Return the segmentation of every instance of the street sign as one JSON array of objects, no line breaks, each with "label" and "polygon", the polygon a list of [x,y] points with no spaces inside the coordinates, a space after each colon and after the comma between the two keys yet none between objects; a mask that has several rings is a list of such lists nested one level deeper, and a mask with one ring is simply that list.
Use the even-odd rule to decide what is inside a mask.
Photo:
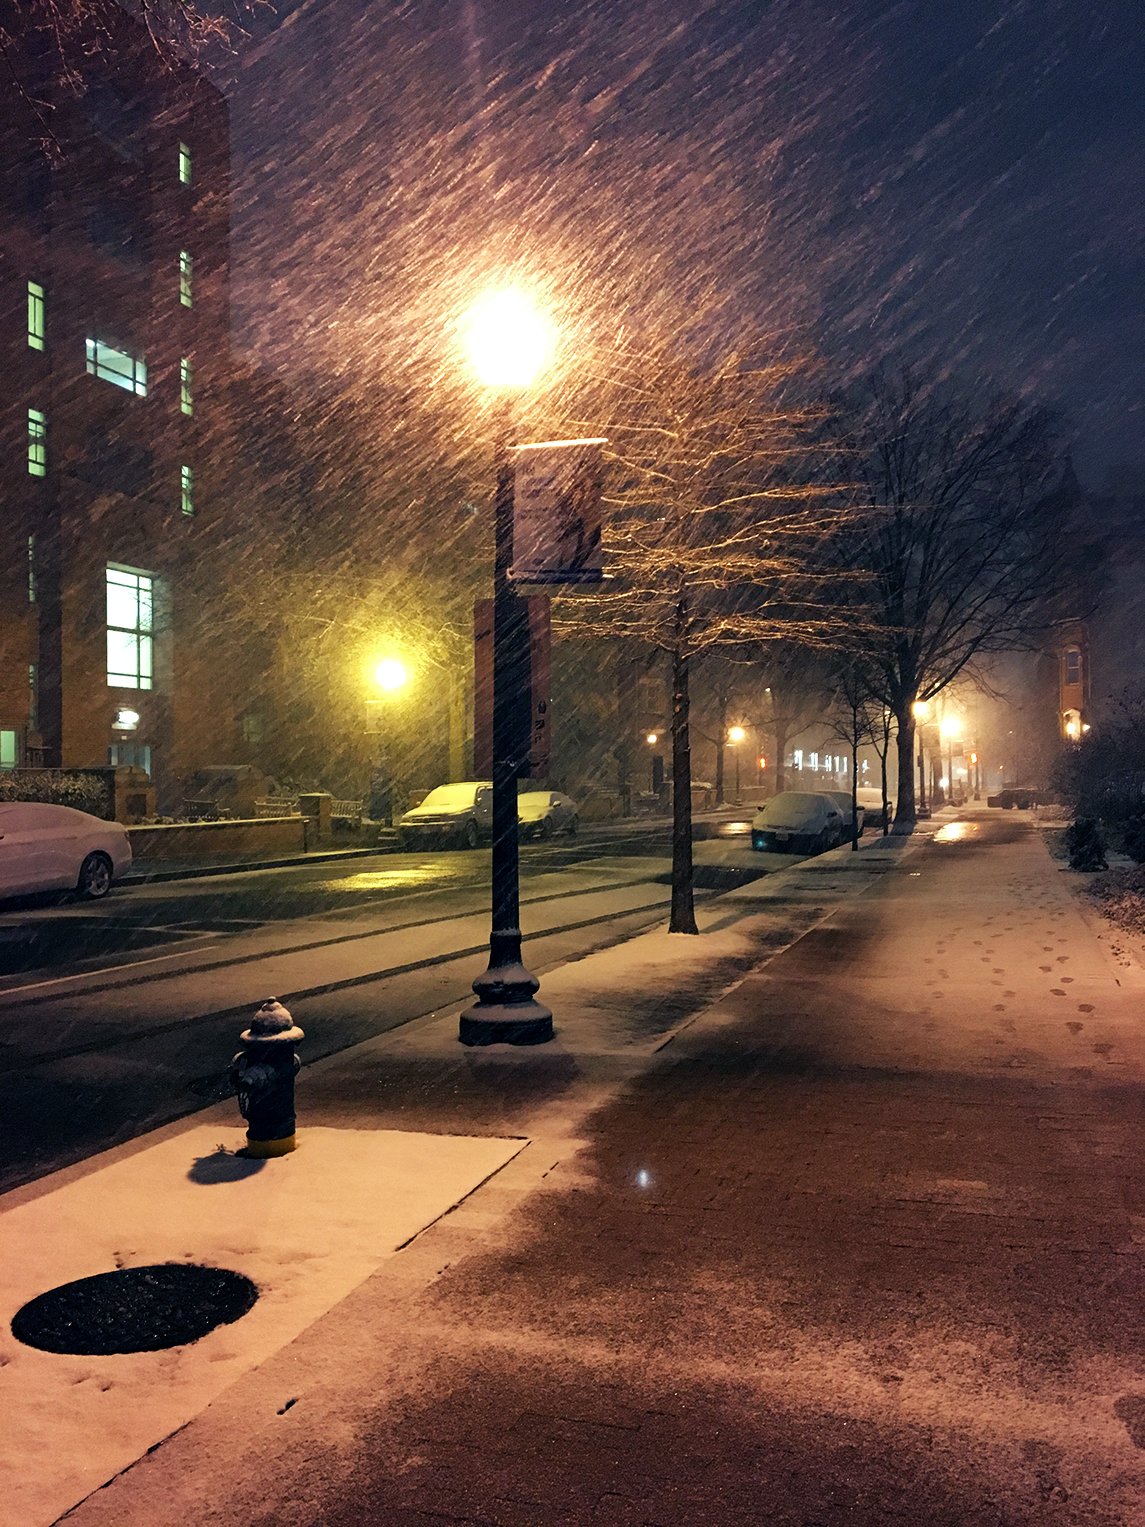
[{"label": "street sign", "polygon": [[509,575],[513,583],[562,586],[599,584],[604,579],[601,540],[602,447],[607,440],[595,438],[520,445],[514,450],[514,504],[513,559]]}]

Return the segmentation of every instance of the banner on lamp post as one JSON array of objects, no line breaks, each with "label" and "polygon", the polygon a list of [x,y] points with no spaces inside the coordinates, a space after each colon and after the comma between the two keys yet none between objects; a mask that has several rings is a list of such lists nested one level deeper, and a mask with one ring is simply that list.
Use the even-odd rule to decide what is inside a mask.
[{"label": "banner on lamp post", "polygon": [[520,445],[515,448],[513,554],[510,577],[517,585],[566,586],[599,584],[604,578],[601,540],[602,446],[608,442],[603,437]]}]

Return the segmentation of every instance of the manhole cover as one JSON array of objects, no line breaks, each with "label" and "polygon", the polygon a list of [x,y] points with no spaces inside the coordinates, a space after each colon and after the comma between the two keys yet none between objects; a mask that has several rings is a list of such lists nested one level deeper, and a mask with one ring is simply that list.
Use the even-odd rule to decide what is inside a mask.
[{"label": "manhole cover", "polygon": [[216,1327],[237,1321],[253,1307],[259,1292],[251,1280],[233,1271],[194,1264],[166,1263],[99,1274],[53,1288],[23,1305],[12,1320],[12,1334],[26,1345],[53,1353],[99,1355],[154,1351],[195,1341]]}]

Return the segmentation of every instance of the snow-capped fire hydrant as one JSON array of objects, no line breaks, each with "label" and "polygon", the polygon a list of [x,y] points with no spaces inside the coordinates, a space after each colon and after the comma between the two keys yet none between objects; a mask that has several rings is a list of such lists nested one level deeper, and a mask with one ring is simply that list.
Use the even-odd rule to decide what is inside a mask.
[{"label": "snow-capped fire hydrant", "polygon": [[242,1154],[248,1157],[267,1158],[286,1154],[296,1149],[294,1083],[300,1064],[294,1046],[305,1037],[285,1006],[271,997],[256,1011],[249,1028],[239,1035],[243,1048],[231,1061],[230,1075],[236,1090],[240,1111],[247,1124],[247,1144]]}]

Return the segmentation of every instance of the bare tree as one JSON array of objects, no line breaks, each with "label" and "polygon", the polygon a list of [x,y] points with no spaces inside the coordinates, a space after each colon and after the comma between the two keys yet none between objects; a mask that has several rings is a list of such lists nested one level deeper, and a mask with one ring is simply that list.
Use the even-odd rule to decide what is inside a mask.
[{"label": "bare tree", "polygon": [[868,660],[859,655],[841,654],[834,664],[835,687],[834,700],[829,716],[832,734],[847,744],[850,760],[852,811],[851,847],[856,852],[859,846],[858,787],[859,772],[858,751],[863,744],[872,740],[868,708],[872,694],[878,684],[878,675]]},{"label": "bare tree", "polygon": [[786,789],[786,756],[788,746],[822,716],[831,695],[830,656],[818,644],[812,645],[786,636],[780,641],[768,644],[762,655],[761,668],[770,693],[769,724],[774,761],[775,794]]},{"label": "bare tree", "polygon": [[865,573],[873,625],[881,631],[876,658],[896,725],[899,767],[895,830],[910,831],[915,819],[913,759],[916,702],[933,698],[985,654],[1029,643],[1063,581],[1067,494],[1057,491],[1065,464],[1055,419],[1043,409],[999,395],[980,402],[951,389],[930,387],[909,371],[896,377],[880,372],[844,408],[845,476],[854,483],[851,500],[863,513],[862,526],[849,536],[848,565]]},{"label": "bare tree", "polygon": [[882,833],[885,837],[889,833],[891,817],[888,783],[888,763],[891,743],[895,730],[894,713],[880,692],[869,696],[864,706],[867,734],[880,762],[881,810]]},{"label": "bare tree", "polygon": [[755,368],[733,354],[701,370],[662,349],[617,357],[591,428],[610,439],[611,476],[605,544],[617,591],[577,603],[574,619],[645,643],[669,654],[672,672],[673,866],[670,931],[694,934],[689,671],[696,654],[720,647],[738,647],[795,633],[813,641],[830,623],[807,573],[807,548],[827,531],[826,489],[799,479],[813,414],[783,401],[795,368],[783,365]]}]

